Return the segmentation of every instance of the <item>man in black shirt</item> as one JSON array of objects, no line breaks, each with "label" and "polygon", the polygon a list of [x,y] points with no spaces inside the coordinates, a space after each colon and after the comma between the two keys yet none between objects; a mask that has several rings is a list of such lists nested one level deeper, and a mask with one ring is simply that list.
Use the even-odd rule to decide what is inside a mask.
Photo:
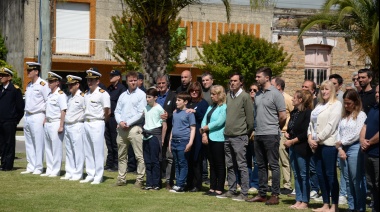
[{"label": "man in black shirt", "polygon": [[176,92],[177,94],[183,92],[187,92],[187,90],[191,82],[192,78],[191,72],[188,70],[184,70],[181,74],[181,86],[179,86],[176,90]]},{"label": "man in black shirt", "polygon": [[358,78],[360,85],[362,89],[359,93],[362,102],[363,110],[366,114],[367,116],[369,111],[375,104],[376,106],[375,95],[375,88],[371,88],[371,82],[373,78],[373,73],[371,70],[367,69],[360,69],[358,72]]}]

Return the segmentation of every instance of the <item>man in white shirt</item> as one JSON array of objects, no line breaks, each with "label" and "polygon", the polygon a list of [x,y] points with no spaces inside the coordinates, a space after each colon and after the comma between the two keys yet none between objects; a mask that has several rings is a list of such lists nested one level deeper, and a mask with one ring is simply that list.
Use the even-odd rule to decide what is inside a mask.
[{"label": "man in white shirt", "polygon": [[86,159],[86,167],[87,177],[83,180],[80,181],[80,183],[86,183],[91,182],[91,184],[99,184],[103,181],[104,163],[104,139],[105,121],[108,121],[110,114],[110,97],[108,93],[103,89],[99,88],[99,79],[102,75],[98,72],[90,69],[86,71],[87,75],[87,83],[89,87],[89,91],[85,93],[84,100],[85,104],[84,123],[84,150]]},{"label": "man in white shirt", "polygon": [[84,103],[84,94],[79,88],[81,79],[83,78],[71,75],[66,76],[70,94],[67,101],[67,110],[65,118],[65,127],[64,138],[66,149],[66,159],[65,168],[66,172],[65,176],[61,177],[62,180],[67,180],[76,181],[82,179],[83,171],[84,160],[83,143],[83,136],[77,136],[84,134],[84,123],[83,125],[84,118],[84,112],[85,108]]},{"label": "man in white shirt", "polygon": [[118,151],[118,169],[119,175],[116,184],[118,186],[126,185],[127,156],[128,149],[129,145],[132,145],[137,161],[137,174],[135,186],[141,188],[145,173],[145,166],[143,157],[142,142],[142,125],[144,120],[142,116],[144,109],[147,104],[146,95],[142,90],[137,87],[138,74],[135,72],[128,72],[126,76],[127,79],[128,89],[120,95],[115,111],[115,118],[118,125],[118,135],[117,139]]},{"label": "man in white shirt", "polygon": [[50,91],[46,82],[42,79],[39,76],[41,64],[32,62],[27,62],[27,77],[32,81],[28,83],[25,94],[25,110],[24,129],[27,164],[26,171],[21,172],[21,174],[27,174],[32,173],[38,175],[42,174],[43,169],[44,133],[44,126],[45,114],[47,97]]},{"label": "man in white shirt", "polygon": [[64,134],[63,132],[64,130],[63,126],[67,107],[67,99],[66,94],[59,88],[60,80],[63,78],[57,74],[53,72],[48,72],[48,83],[51,90],[47,98],[46,107],[46,115],[44,127],[45,137],[46,168],[46,173],[40,175],[42,176],[55,177],[60,176],[60,171],[62,159],[62,145]]}]

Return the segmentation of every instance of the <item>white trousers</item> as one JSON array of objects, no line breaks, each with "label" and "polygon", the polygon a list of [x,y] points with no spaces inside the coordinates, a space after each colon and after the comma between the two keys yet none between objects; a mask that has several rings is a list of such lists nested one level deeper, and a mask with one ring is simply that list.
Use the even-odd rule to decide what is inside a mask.
[{"label": "white trousers", "polygon": [[46,174],[53,175],[60,175],[60,172],[62,160],[62,145],[64,134],[64,132],[58,134],[58,130],[60,125],[60,121],[55,121],[57,122],[46,122],[44,126],[45,136],[45,146],[46,168]]},{"label": "white trousers", "polygon": [[65,124],[65,133],[64,138],[66,150],[66,159],[65,168],[66,172],[65,177],[74,179],[78,179],[82,177],[83,173],[84,159],[83,139],[84,133],[84,128],[83,123],[77,123],[73,124]]},{"label": "white trousers", "polygon": [[87,175],[86,179],[92,179],[96,182],[101,182],[102,180],[104,169],[104,136],[105,124],[103,120],[98,120],[100,121],[86,122],[84,124],[85,135],[84,138],[84,147],[86,166],[86,171]]},{"label": "white trousers", "polygon": [[38,171],[42,173],[43,169],[44,145],[44,128],[43,124],[45,117],[45,113],[29,114],[26,113],[24,120],[24,127],[25,145],[26,151],[27,165],[26,170],[30,172]]}]

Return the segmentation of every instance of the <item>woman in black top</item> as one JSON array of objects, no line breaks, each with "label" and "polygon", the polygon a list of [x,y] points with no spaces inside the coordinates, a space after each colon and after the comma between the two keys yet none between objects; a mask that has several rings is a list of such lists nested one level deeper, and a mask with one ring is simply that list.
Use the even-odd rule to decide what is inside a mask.
[{"label": "woman in black top", "polygon": [[312,94],[308,91],[303,90],[299,90],[295,92],[292,102],[295,109],[290,113],[290,119],[288,125],[287,132],[285,136],[288,140],[283,144],[289,148],[289,155],[292,168],[294,173],[296,197],[296,203],[289,208],[297,209],[307,209],[310,198],[309,167],[312,152],[308,144],[307,130],[310,121],[310,117],[313,106],[313,98]]}]

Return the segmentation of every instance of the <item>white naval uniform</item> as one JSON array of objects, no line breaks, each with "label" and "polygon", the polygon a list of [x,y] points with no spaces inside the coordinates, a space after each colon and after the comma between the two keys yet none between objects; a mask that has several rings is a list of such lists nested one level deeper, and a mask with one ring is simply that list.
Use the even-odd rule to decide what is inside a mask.
[{"label": "white naval uniform", "polygon": [[51,176],[59,176],[62,160],[62,145],[64,134],[64,132],[58,134],[58,130],[60,126],[61,115],[61,111],[68,109],[67,108],[67,97],[65,93],[59,89],[58,87],[54,93],[49,93],[46,104],[46,115],[44,128],[45,134],[45,146],[46,168],[46,175]]},{"label": "white naval uniform", "polygon": [[84,111],[85,107],[84,102],[84,93],[82,97],[80,89],[78,90],[74,96],[70,95],[67,101],[67,109],[65,119],[65,134],[64,138],[66,149],[66,160],[65,167],[66,173],[64,178],[72,180],[80,180],[83,174],[84,158],[83,142],[84,130],[83,124],[84,118]]},{"label": "white naval uniform", "polygon": [[45,114],[47,97],[51,90],[48,87],[47,82],[40,78],[39,77],[35,83],[30,82],[27,86],[25,94],[25,111],[24,128],[25,142],[27,162],[27,166],[26,171],[32,173],[37,174],[41,174],[43,170],[44,133],[44,129],[43,124],[45,118]]},{"label": "white naval uniform", "polygon": [[104,115],[104,108],[110,108],[110,98],[109,94],[105,91],[98,87],[97,87],[92,94],[89,90],[85,95],[85,112],[84,129],[85,133],[84,140],[84,146],[86,166],[86,170],[87,176],[85,180],[92,180],[96,183],[97,182],[102,182],[102,180],[104,169],[104,132],[105,128]]}]

